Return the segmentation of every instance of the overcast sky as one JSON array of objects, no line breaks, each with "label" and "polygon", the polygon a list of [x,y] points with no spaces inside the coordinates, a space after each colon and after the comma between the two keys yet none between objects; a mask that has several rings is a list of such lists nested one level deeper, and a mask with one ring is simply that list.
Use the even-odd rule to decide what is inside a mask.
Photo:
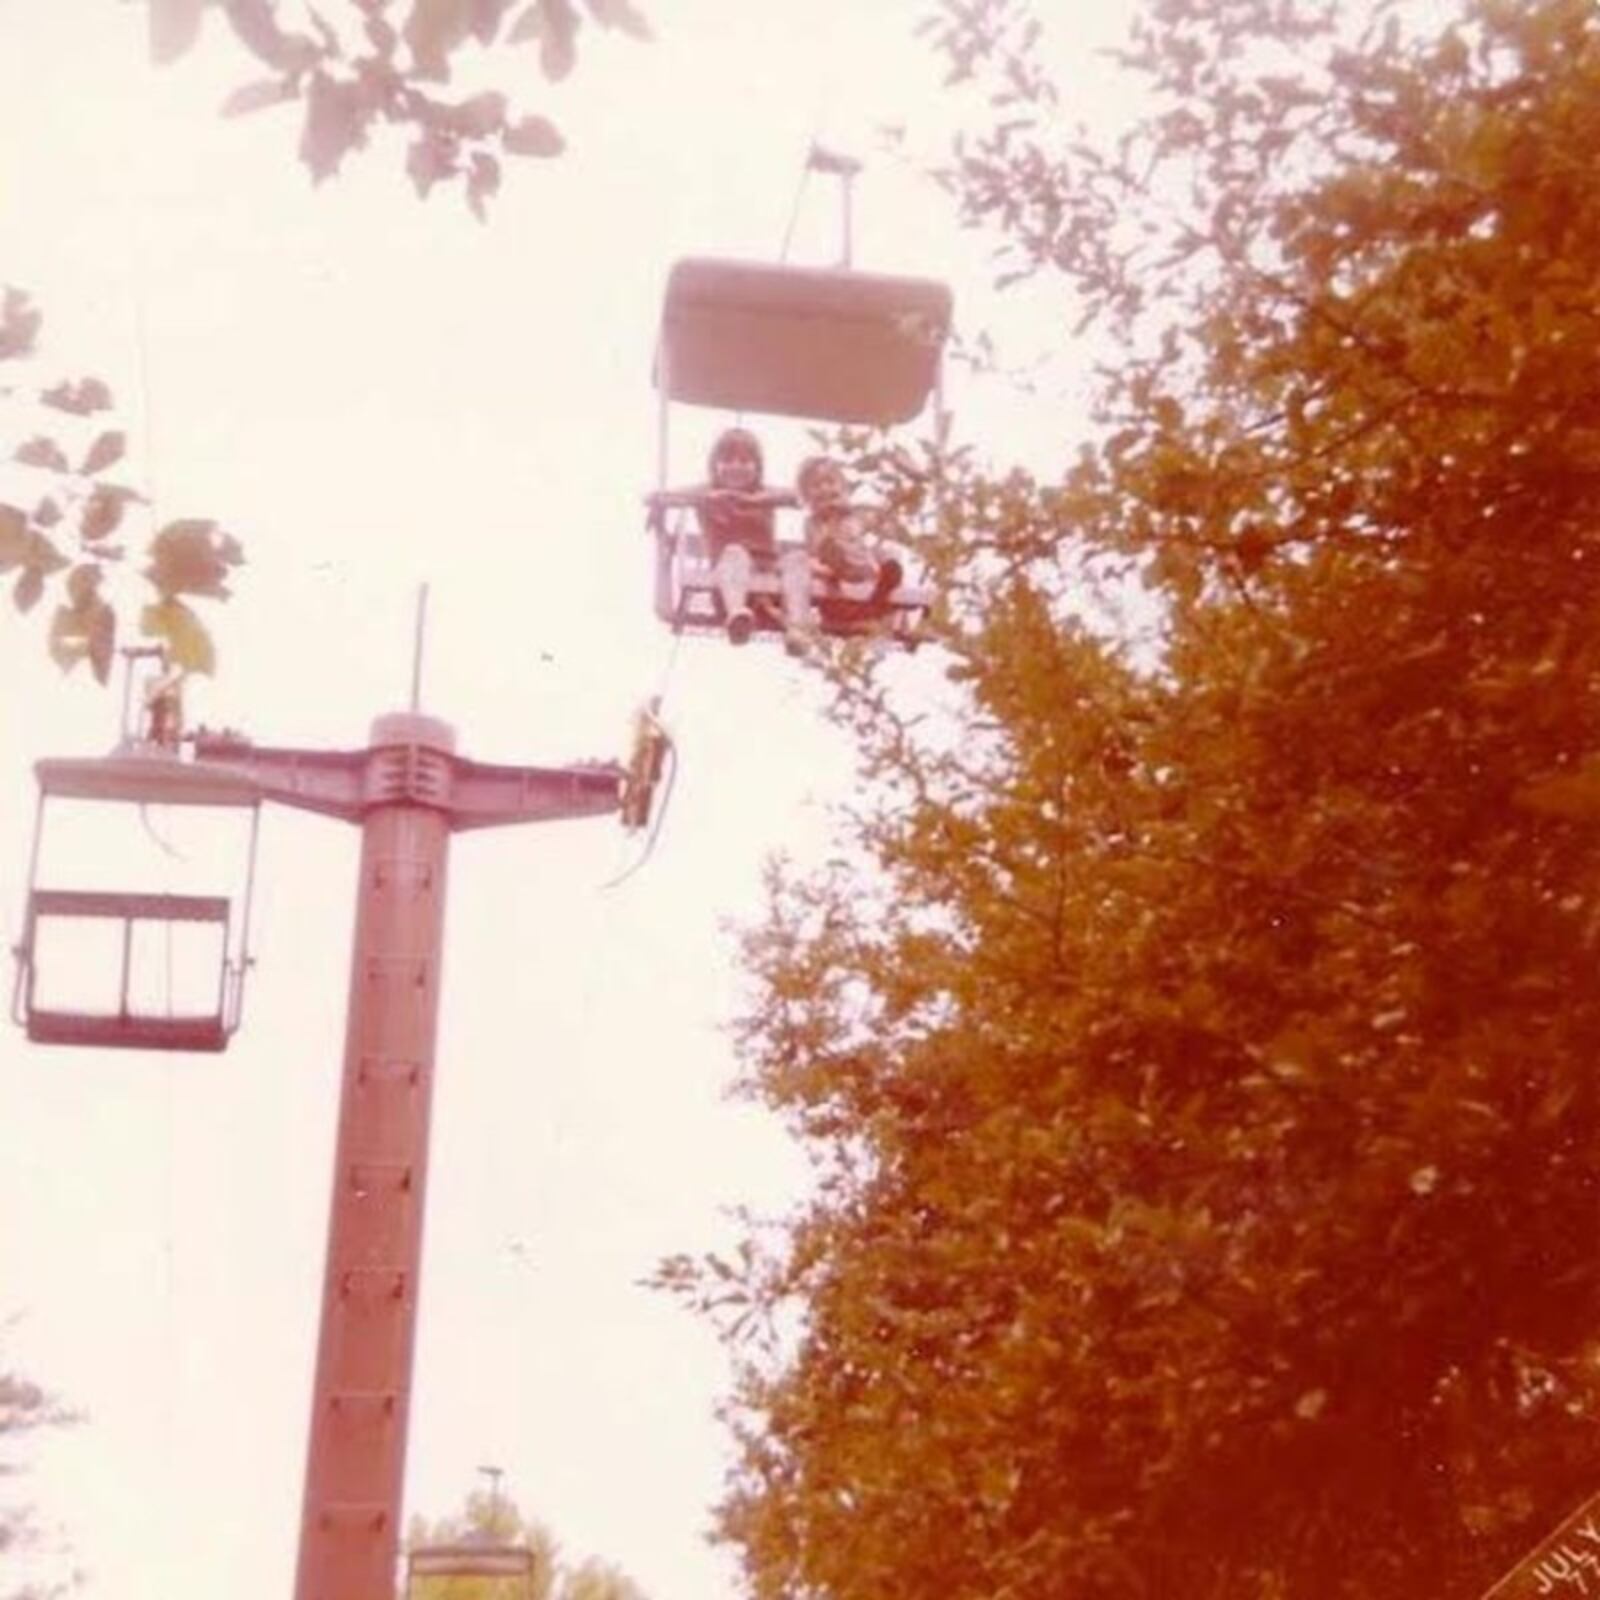
[{"label": "overcast sky", "polygon": [[[729,1205],[777,1212],[804,1190],[803,1164],[777,1126],[724,1094],[735,1068],[722,1026],[738,999],[727,920],[754,916],[765,856],[824,849],[827,802],[849,791],[850,753],[822,724],[817,686],[778,651],[689,641],[676,654],[652,616],[639,502],[655,471],[652,334],[666,268],[684,253],[773,256],[813,136],[869,158],[858,192],[858,265],[950,278],[965,331],[998,326],[1025,344],[1038,303],[991,298],[982,253],[931,186],[873,153],[872,125],[902,121],[930,144],[952,117],[908,0],[662,0],[649,47],[585,30],[575,75],[548,99],[527,56],[529,103],[553,109],[572,145],[565,159],[513,170],[484,227],[449,193],[419,205],[392,154],[365,157],[315,192],[293,158],[293,112],[220,122],[214,108],[251,65],[227,45],[159,73],[144,60],[140,8],[107,0],[0,0],[0,279],[29,287],[46,313],[41,370],[104,375],[131,426],[131,476],[165,516],[215,515],[248,547],[234,601],[212,613],[223,671],[193,697],[190,716],[279,744],[352,747],[407,697],[415,589],[433,586],[423,700],[476,759],[534,762],[621,756],[632,706],[664,686],[683,767],[656,857],[620,888],[603,888],[635,851],[609,819],[494,832],[455,841],[406,1509],[451,1510],[489,1462],[574,1561],[595,1554],[625,1566],[656,1600],[712,1600],[735,1592],[731,1561],[702,1540],[725,1449],[711,1413],[726,1372],[708,1332],[636,1283],[664,1253],[725,1243]],[[0,1034],[0,1313],[20,1313],[2,1352],[84,1411],[85,1423],[41,1446],[28,1492],[70,1536],[96,1596],[170,1600],[204,1575],[238,1600],[281,1600],[292,1580],[331,1165],[357,830],[272,810],[262,831],[252,979],[241,1033],[221,1058],[46,1050]],[[41,625],[0,617],[0,932],[19,935],[35,758],[103,752],[114,736],[115,697],[47,665]],[[170,888],[217,863],[214,839],[169,816],[120,834],[117,859],[142,887]],[[955,382],[963,430],[1045,455],[1077,419],[1014,400]],[[799,216],[794,258],[827,262],[835,249],[836,197],[813,178]],[[674,476],[697,477],[708,419],[686,418]],[[793,429],[770,429],[770,455],[785,477],[804,447]]]}]

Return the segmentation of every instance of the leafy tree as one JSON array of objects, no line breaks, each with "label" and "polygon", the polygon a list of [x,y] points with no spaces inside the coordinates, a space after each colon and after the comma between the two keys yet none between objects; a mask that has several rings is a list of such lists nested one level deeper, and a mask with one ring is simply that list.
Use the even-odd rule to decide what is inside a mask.
[{"label": "leafy tree", "polygon": [[[282,6],[271,0],[217,0],[217,8],[266,76],[238,87],[223,106],[234,116],[294,101],[301,107],[300,158],[318,183],[336,172],[351,152],[366,147],[375,130],[389,128],[409,136],[405,170],[424,199],[439,182],[458,183],[478,216],[501,184],[503,156],[551,158],[565,147],[557,126],[541,113],[517,113],[505,91],[493,87],[461,97],[447,93],[456,66],[472,55],[479,75],[520,77],[514,57],[534,50],[544,77],[556,82],[573,68],[583,17],[573,0],[342,0],[330,5]],[[149,0],[151,49],[156,61],[174,61],[188,52],[200,36],[209,0]],[[586,13],[599,27],[648,40],[649,24],[630,0],[585,0]]]},{"label": "leafy tree", "polygon": [[[553,157],[563,150],[562,135],[547,116],[514,111],[510,95],[493,87],[458,98],[447,93],[457,65],[512,75],[519,56],[533,50],[546,80],[563,80],[574,66],[583,17],[573,0],[341,0],[319,6],[278,4],[276,0],[147,0],[151,54],[162,64],[182,59],[202,37],[207,11],[219,11],[234,37],[265,75],[234,90],[221,109],[234,116],[295,102],[303,112],[298,154],[316,183],[328,178],[381,128],[407,135],[406,171],[424,199],[440,184],[458,184],[479,218],[502,182],[502,157]],[[117,646],[119,607],[111,578],[145,497],[107,475],[126,457],[126,431],[87,422],[112,407],[111,390],[97,377],[0,388],[6,411],[0,442],[25,478],[38,480],[38,499],[29,506],[0,498],[0,575],[11,575],[12,602],[26,614],[50,591],[57,597],[48,635],[50,653],[64,670],[86,661],[101,683],[109,677]],[[190,602],[197,597],[226,599],[228,570],[243,561],[242,546],[212,519],[184,518],[147,533],[145,577],[155,593],[139,609],[139,632],[163,646],[179,672],[211,673],[216,656],[207,626]],[[0,363],[22,360],[33,353],[42,316],[23,289],[0,287]],[[585,0],[586,13],[600,28],[647,40],[649,25],[631,0]],[[54,436],[66,418],[78,419],[69,441]]]},{"label": "leafy tree", "polygon": [[1053,277],[1114,347],[1088,440],[1054,482],[947,462],[936,504],[925,462],[866,450],[886,497],[918,526],[948,592],[949,692],[935,717],[902,702],[915,680],[865,658],[835,663],[839,714],[860,740],[869,799],[846,818],[841,861],[809,878],[774,872],[769,916],[745,947],[757,994],[740,1029],[748,1092],[785,1115],[818,1159],[817,1197],[775,1235],[755,1229],[735,1259],[667,1262],[660,1277],[721,1320],[740,1357],[731,1419],[740,1457],[719,1517],[760,1598],[1073,1595],[1473,1596],[1593,1487],[1600,1420],[1600,1260],[1594,1246],[1600,907],[1600,647],[1592,582],[1600,557],[1600,19],[1587,0],[1466,0],[1436,37],[1414,37],[1389,7],[1362,33],[1333,7],[1278,0],[1156,0],[1141,17],[1123,64],[1146,81],[1153,111],[1111,149],[1072,128],[1023,5],[951,0],[935,33],[954,70],[991,90],[995,124],[959,149],[945,179],[970,222],[999,230],[1011,272]]},{"label": "leafy tree", "polygon": [[643,1590],[628,1576],[612,1564],[591,1557],[574,1567],[564,1567],[558,1560],[559,1545],[547,1529],[497,1493],[481,1489],[469,1494],[461,1513],[431,1523],[421,1517],[413,1518],[407,1537],[408,1550],[427,1545],[524,1546],[534,1554],[532,1582],[525,1587],[521,1579],[487,1575],[427,1576],[413,1580],[408,1600],[647,1600]]},{"label": "leafy tree", "polygon": [[[23,1470],[13,1448],[21,1437],[41,1427],[60,1426],[75,1420],[71,1412],[36,1384],[17,1373],[0,1369],[0,1478],[13,1477]],[[0,1504],[0,1560],[17,1557],[39,1544],[40,1536],[27,1507],[12,1503]],[[6,1600],[55,1600],[77,1583],[75,1578],[56,1580],[31,1580],[18,1587],[5,1587]]]},{"label": "leafy tree", "polygon": [[144,523],[147,599],[140,612],[140,631],[165,649],[179,671],[210,673],[215,659],[209,632],[190,602],[199,597],[226,598],[228,571],[243,559],[239,542],[209,519],[179,519],[151,529],[144,496],[117,477],[127,451],[126,432],[106,419],[114,404],[109,387],[97,377],[63,378],[43,384],[5,378],[26,368],[36,346],[43,316],[25,293],[14,287],[0,291],[0,403],[5,409],[12,461],[7,473],[8,498],[0,498],[0,575],[9,576],[12,602],[20,613],[30,613],[49,592],[57,598],[47,636],[51,656],[66,671],[85,661],[102,684],[110,674],[117,642],[117,617],[108,582],[126,561],[126,537]]},{"label": "leafy tree", "polygon": [[563,1574],[558,1600],[647,1600],[644,1590],[628,1575],[612,1564],[592,1558]]}]

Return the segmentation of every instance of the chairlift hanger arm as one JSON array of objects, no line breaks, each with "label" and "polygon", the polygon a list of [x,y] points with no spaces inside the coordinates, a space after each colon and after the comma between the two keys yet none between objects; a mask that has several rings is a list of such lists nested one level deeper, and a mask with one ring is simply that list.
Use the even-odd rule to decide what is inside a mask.
[{"label": "chairlift hanger arm", "polygon": [[250,774],[225,767],[183,762],[173,752],[145,747],[124,748],[108,756],[85,758],[48,758],[35,763],[35,771],[41,797],[146,804],[212,806],[254,806],[262,797]]}]

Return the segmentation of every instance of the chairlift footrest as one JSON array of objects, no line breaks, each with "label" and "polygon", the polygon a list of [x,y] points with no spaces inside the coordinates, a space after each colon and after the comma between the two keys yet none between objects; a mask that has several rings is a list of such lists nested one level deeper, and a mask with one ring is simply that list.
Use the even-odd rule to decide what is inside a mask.
[{"label": "chairlift footrest", "polygon": [[27,1036],[35,1043],[92,1047],[201,1052],[221,1052],[226,1048],[230,1034],[219,1016],[173,1017],[126,1016],[33,1009],[27,1014]]}]

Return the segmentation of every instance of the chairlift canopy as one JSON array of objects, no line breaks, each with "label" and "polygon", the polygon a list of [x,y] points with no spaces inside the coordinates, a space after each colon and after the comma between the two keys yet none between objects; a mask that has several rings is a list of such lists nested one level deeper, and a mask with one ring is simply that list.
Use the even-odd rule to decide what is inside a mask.
[{"label": "chairlift canopy", "polygon": [[951,323],[951,293],[945,284],[925,279],[709,258],[688,258],[676,263],[668,278],[654,379],[666,399],[698,405],[851,424],[889,425],[911,420],[920,413],[937,381],[942,350]]}]

